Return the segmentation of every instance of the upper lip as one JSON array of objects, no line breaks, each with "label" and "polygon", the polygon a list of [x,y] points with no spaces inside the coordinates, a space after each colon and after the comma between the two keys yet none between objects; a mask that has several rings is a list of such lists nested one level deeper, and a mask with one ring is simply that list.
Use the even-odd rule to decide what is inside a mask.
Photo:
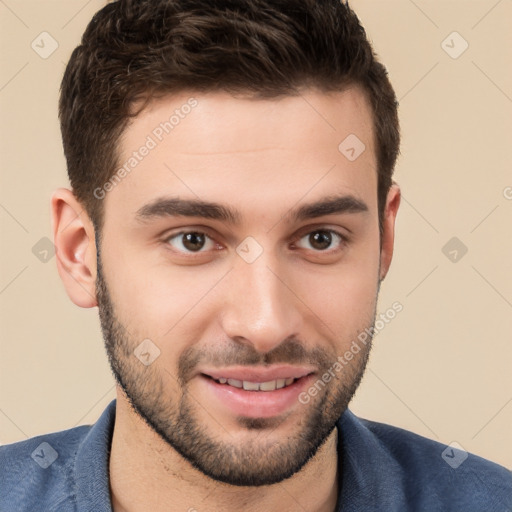
[{"label": "upper lip", "polygon": [[314,368],[304,366],[278,365],[280,366],[265,367],[261,368],[240,366],[223,368],[207,369],[202,370],[201,373],[209,376],[217,380],[221,378],[232,379],[243,381],[256,382],[266,382],[279,379],[284,379],[293,378],[298,379],[314,372]]}]

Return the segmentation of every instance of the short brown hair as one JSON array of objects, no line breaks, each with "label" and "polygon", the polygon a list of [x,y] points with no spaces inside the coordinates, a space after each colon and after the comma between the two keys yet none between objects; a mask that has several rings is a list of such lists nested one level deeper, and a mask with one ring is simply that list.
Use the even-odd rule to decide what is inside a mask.
[{"label": "short brown hair", "polygon": [[[325,92],[342,90],[350,85],[360,85],[372,107],[378,175],[379,226],[382,234],[383,211],[399,149],[400,139],[396,97],[385,68],[378,60],[356,15],[346,2],[338,0],[118,0],[108,4],[94,15],[83,35],[80,45],[73,51],[63,77],[59,105],[59,115],[69,178],[73,191],[93,222],[98,235],[104,223],[103,203],[92,192],[110,180],[119,165],[118,142],[131,117],[138,115],[152,97],[184,91],[222,91],[247,94],[260,99],[299,94],[300,89],[311,87]],[[132,107],[140,98],[145,99],[144,106],[134,113]]]}]

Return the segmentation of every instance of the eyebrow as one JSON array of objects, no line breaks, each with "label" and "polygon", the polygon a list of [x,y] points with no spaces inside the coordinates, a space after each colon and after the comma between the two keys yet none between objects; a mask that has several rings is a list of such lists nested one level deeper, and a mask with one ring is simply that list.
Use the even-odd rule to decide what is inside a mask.
[{"label": "eyebrow", "polygon": [[[159,218],[182,216],[187,217],[195,217],[223,221],[233,225],[241,224],[242,214],[236,209],[217,203],[194,199],[181,199],[177,197],[163,197],[145,205],[137,210],[135,218],[138,222],[143,223]],[[327,215],[362,213],[370,211],[367,204],[360,199],[352,195],[344,195],[340,196],[328,196],[311,203],[305,204],[291,210],[282,217],[289,222],[298,222]]]}]

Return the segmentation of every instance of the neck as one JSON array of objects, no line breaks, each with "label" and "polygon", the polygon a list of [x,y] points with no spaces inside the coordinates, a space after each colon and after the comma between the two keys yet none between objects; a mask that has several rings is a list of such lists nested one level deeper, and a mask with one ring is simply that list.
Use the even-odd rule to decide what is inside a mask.
[{"label": "neck", "polygon": [[112,503],[114,512],[135,512],[151,510],[157,512],[171,509],[192,512],[240,512],[281,512],[303,510],[314,512],[335,512],[338,493],[337,428],[333,431],[311,460],[296,474],[280,483],[258,487],[239,487],[215,481],[201,473],[165,442],[134,412],[122,395],[118,392],[115,424],[110,457],[110,486]]}]

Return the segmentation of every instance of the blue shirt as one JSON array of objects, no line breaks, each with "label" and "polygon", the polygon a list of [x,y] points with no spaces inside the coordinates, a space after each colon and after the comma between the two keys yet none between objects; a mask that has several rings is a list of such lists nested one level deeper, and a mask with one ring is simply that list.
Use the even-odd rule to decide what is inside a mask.
[{"label": "blue shirt", "polygon": [[[487,460],[396,427],[359,418],[347,409],[338,421],[338,458],[340,471],[339,494],[336,512],[396,512],[401,511],[436,512],[440,511],[461,512],[512,512],[512,473],[505,468]],[[109,456],[115,418],[116,400],[113,400],[93,426],[82,426],[34,438],[0,447],[0,512],[6,512],[112,512],[109,485]]]}]

